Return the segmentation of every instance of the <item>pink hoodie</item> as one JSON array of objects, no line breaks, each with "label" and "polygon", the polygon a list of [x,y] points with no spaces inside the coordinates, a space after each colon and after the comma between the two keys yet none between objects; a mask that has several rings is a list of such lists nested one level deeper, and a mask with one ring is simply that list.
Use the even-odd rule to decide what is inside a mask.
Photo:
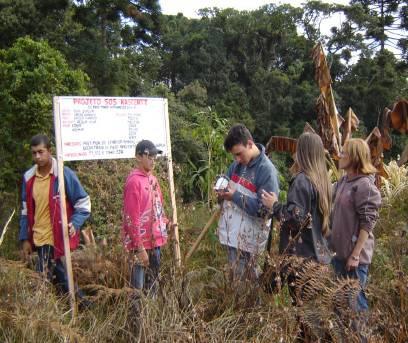
[{"label": "pink hoodie", "polygon": [[166,225],[168,221],[164,214],[163,203],[163,199],[159,184],[156,177],[150,173],[148,174],[139,169],[136,169],[131,172],[126,181],[124,189],[124,206],[123,210],[124,218],[122,234],[123,244],[128,251],[135,250],[141,248],[150,249],[164,245],[167,241]]}]

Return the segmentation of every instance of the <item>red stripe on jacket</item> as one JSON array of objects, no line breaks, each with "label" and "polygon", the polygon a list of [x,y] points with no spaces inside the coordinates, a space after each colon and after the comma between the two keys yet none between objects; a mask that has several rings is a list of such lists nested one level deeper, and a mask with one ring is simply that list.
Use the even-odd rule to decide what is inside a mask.
[{"label": "red stripe on jacket", "polygon": [[256,185],[252,183],[248,180],[244,178],[237,175],[238,174],[233,174],[231,180],[236,183],[241,185],[252,192],[256,193],[257,191]]}]

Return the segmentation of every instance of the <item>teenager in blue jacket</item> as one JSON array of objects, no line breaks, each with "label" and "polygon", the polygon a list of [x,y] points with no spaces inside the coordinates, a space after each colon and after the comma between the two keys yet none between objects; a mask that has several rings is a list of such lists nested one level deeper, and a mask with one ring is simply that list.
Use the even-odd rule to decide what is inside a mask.
[{"label": "teenager in blue jacket", "polygon": [[[30,144],[34,165],[24,173],[22,185],[22,207],[20,221],[19,239],[22,243],[22,253],[26,259],[35,249],[39,258],[37,266],[38,271],[45,274],[51,279],[54,274],[56,282],[64,292],[68,292],[68,285],[65,267],[61,259],[65,255],[64,250],[60,208],[60,196],[58,188],[59,177],[56,159],[52,158],[49,138],[44,135],[35,135],[31,140]],[[79,243],[80,235],[79,231],[85,220],[89,217],[91,208],[90,198],[83,188],[74,172],[69,167],[64,167],[64,177],[66,196],[66,203],[71,251],[76,249]]]},{"label": "teenager in blue jacket", "polygon": [[278,194],[279,188],[276,168],[265,153],[265,148],[260,144],[255,143],[249,130],[243,124],[236,124],[230,130],[224,142],[224,148],[231,153],[235,160],[228,169],[227,176],[230,180],[227,189],[218,192],[218,197],[223,200],[222,211],[218,226],[218,236],[221,244],[226,247],[229,265],[234,279],[239,280],[248,279],[255,280],[257,276],[257,257],[264,251],[270,228],[270,220],[263,217],[260,211],[262,205],[261,200],[262,190]]}]

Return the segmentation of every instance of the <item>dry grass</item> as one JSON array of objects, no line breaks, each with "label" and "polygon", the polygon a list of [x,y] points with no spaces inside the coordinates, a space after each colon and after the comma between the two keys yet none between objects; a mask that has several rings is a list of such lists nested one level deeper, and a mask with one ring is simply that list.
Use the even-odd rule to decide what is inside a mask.
[{"label": "dry grass", "polygon": [[[67,299],[58,297],[51,285],[21,263],[0,260],[0,340],[6,342],[161,342],[292,342],[299,330],[298,319],[302,321],[310,334],[315,340],[339,342],[356,340],[350,327],[354,317],[346,305],[355,297],[358,287],[355,282],[349,280],[341,281],[335,279],[330,269],[310,262],[306,264],[291,258],[290,263],[297,276],[295,284],[301,303],[298,307],[291,307],[286,286],[276,294],[266,294],[258,286],[242,284],[238,287],[231,285],[222,269],[207,267],[177,273],[169,261],[165,262],[161,279],[161,292],[155,300],[128,287],[125,276],[126,262],[117,263],[120,259],[120,251],[115,256],[112,251],[90,249],[75,255],[77,280],[95,304],[91,309],[80,312],[76,322],[70,322],[69,304]],[[405,342],[407,338],[407,274],[402,274],[391,282],[387,289],[379,289],[371,279],[370,292],[373,306],[369,320],[369,336],[371,342]],[[86,266],[89,273],[81,273]]]},{"label": "dry grass", "polygon": [[[120,244],[112,238],[108,245],[80,250],[73,254],[73,264],[76,281],[94,303],[90,309],[80,311],[76,321],[72,323],[68,299],[57,295],[53,286],[23,264],[0,258],[0,342],[194,342],[293,342],[299,331],[300,320],[314,341],[352,342],[355,338],[351,326],[355,318],[346,305],[356,297],[356,282],[336,280],[329,268],[310,263],[306,265],[295,259],[287,260],[296,276],[294,284],[299,299],[298,306],[292,306],[287,285],[282,283],[275,293],[265,293],[262,287],[252,284],[231,285],[224,269],[225,253],[214,239],[214,235],[211,230],[183,271],[176,270],[172,262],[170,247],[163,250],[163,265],[160,281],[160,292],[155,300],[129,288],[129,266]],[[407,220],[408,188],[393,184],[392,195],[386,198],[376,230],[377,244],[373,263],[371,267],[368,291],[371,309],[367,327],[369,342],[391,342],[402,343],[408,341],[408,232],[406,226]],[[195,208],[191,205],[180,211],[181,245],[186,252],[208,218],[208,213],[205,209]],[[269,281],[279,275],[285,264],[282,258],[273,252],[265,278]],[[118,237],[118,218],[111,214],[105,227],[108,237]],[[107,194],[100,206],[110,203]]]}]

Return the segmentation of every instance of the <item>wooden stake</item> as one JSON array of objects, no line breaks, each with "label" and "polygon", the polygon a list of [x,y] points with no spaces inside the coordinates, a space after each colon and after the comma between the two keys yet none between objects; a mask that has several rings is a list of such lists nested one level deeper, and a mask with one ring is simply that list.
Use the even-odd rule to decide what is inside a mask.
[{"label": "wooden stake", "polygon": [[64,176],[64,169],[63,171],[64,164],[62,154],[61,125],[59,114],[59,104],[58,97],[54,97],[53,101],[54,113],[55,136],[57,152],[58,175],[58,179],[60,202],[61,222],[63,235],[65,258],[65,265],[67,273],[69,293],[72,312],[72,319],[75,320],[77,312],[75,297],[75,293],[72,266],[68,228],[68,224],[65,199],[66,199]]},{"label": "wooden stake", "polygon": [[5,236],[5,234],[8,228],[8,226],[12,219],[15,213],[15,209],[14,209],[11,215],[5,225],[2,231],[0,239],[0,245],[1,245]]},{"label": "wooden stake", "polygon": [[184,259],[184,263],[186,264],[188,260],[195,251],[203,238],[208,231],[211,225],[221,212],[221,209],[218,205],[217,208],[212,215],[206,224],[198,237]]},{"label": "wooden stake", "polygon": [[175,192],[174,180],[172,160],[171,146],[170,131],[168,111],[168,104],[167,100],[164,101],[165,113],[165,120],[167,140],[168,154],[167,158],[168,164],[168,176],[170,188],[170,193],[172,209],[172,218],[173,224],[176,224],[174,228],[174,252],[176,265],[181,268],[181,257],[179,239],[179,234],[177,222],[177,212]]},{"label": "wooden stake", "polygon": [[87,228],[81,230],[81,233],[84,240],[86,246],[96,246],[96,244],[92,229],[91,227],[87,227]]}]

